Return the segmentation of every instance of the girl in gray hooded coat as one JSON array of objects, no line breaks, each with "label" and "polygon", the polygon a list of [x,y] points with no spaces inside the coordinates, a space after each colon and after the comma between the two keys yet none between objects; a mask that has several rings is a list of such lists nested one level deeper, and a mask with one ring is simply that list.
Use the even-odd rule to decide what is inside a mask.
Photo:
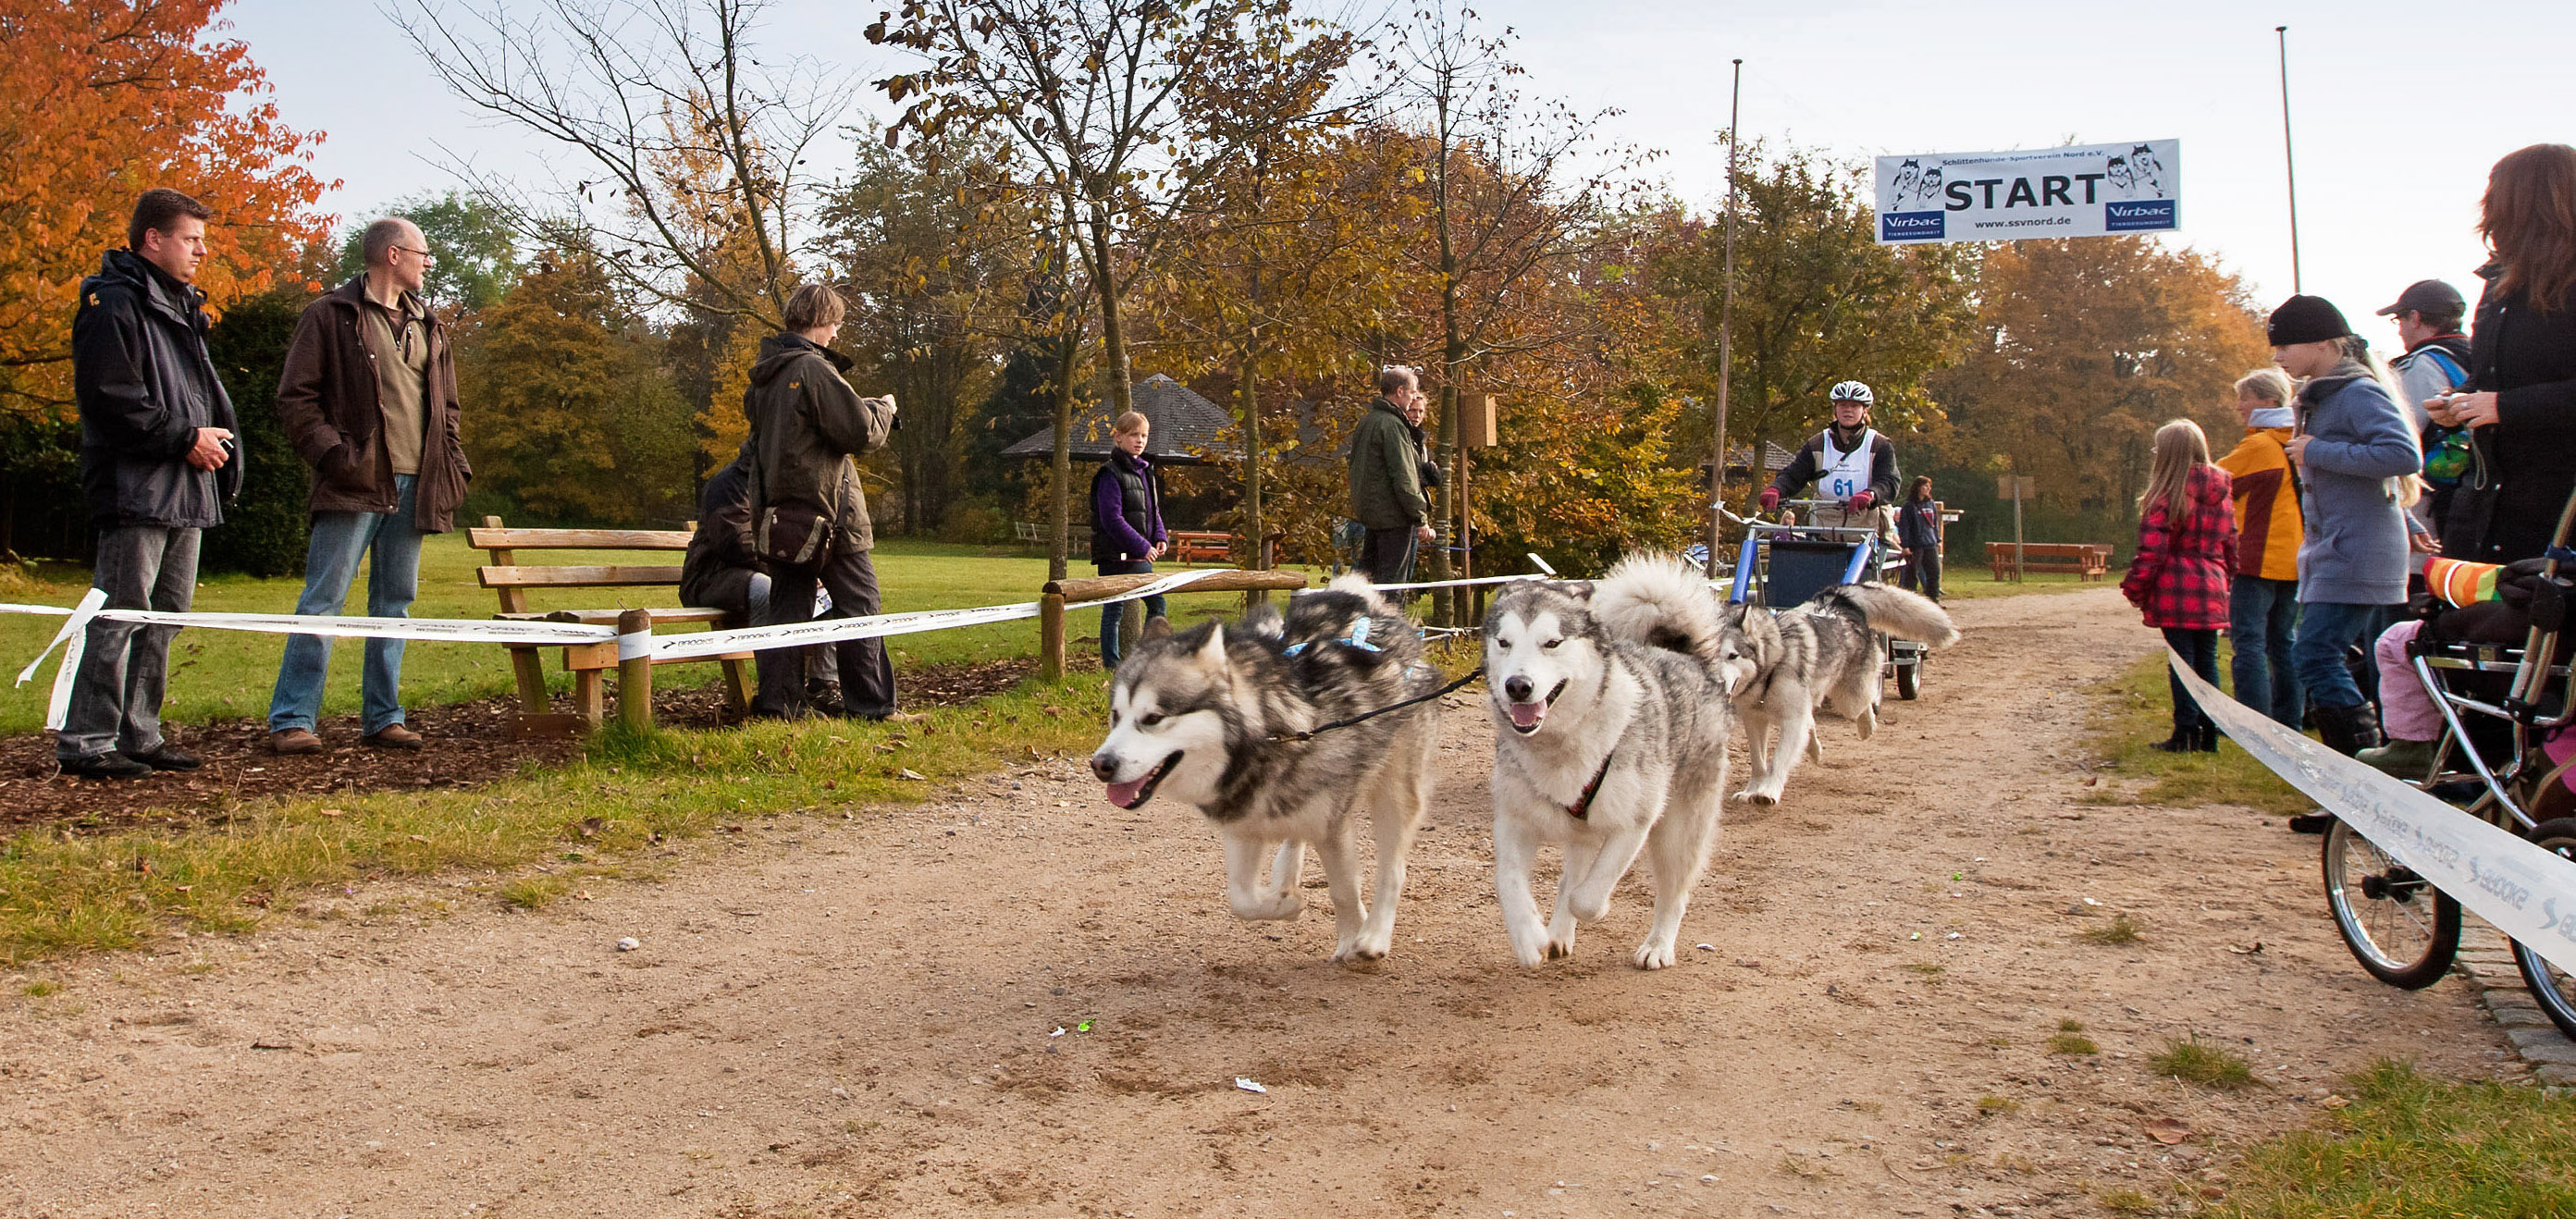
[{"label": "girl in gray hooded coat", "polygon": [[2348,755],[2380,743],[2375,713],[2345,665],[2346,649],[2379,625],[2382,611],[2405,602],[2409,556],[2404,509],[2409,476],[2421,469],[2421,451],[2408,417],[2388,391],[2365,346],[2353,336],[2340,311],[2321,297],[2294,296],[2271,315],[2268,330],[2276,361],[2287,373],[2304,380],[2296,402],[2298,433],[2284,448],[2299,470],[2306,535],[2297,561],[2301,619],[2291,653],[2293,666],[2313,704],[2324,743]]}]

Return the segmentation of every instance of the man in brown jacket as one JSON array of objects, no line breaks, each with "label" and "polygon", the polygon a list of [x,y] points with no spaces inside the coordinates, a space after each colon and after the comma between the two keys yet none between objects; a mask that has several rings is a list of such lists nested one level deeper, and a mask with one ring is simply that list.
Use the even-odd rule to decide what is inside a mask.
[{"label": "man in brown jacket", "polygon": [[[894,399],[860,397],[840,374],[851,361],[829,348],[845,313],[844,301],[828,286],[809,283],[791,294],[783,314],[788,330],[763,340],[743,401],[750,429],[750,551],[768,567],[771,580],[764,626],[810,621],[817,581],[830,594],[833,618],[878,614],[881,600],[870,557],[874,537],[853,457],[883,446],[897,423]],[[880,638],[837,641],[844,715],[872,719],[898,718],[894,675],[884,641]],[[813,713],[804,681],[801,648],[761,650],[755,716],[793,718]]]},{"label": "man in brown jacket", "polygon": [[[277,396],[278,415],[289,442],[312,468],[307,583],[294,612],[303,616],[340,614],[359,562],[371,556],[367,615],[404,618],[415,595],[421,539],[450,527],[471,475],[460,441],[456,383],[446,327],[419,297],[432,256],[419,229],[405,219],[373,221],[360,235],[365,271],[304,309],[290,343]],[[325,747],[314,731],[329,663],[329,639],[295,634],[288,642],[269,712],[272,749],[281,754],[312,753]],[[404,640],[368,639],[362,681],[362,744],[419,750],[423,737],[406,726],[397,691]]]}]

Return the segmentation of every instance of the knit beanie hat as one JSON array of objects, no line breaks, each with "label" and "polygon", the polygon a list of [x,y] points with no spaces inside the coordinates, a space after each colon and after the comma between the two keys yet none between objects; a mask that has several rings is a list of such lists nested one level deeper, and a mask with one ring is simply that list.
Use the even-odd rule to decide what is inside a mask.
[{"label": "knit beanie hat", "polygon": [[2273,312],[2268,319],[2268,345],[2276,347],[2343,338],[2352,333],[2344,317],[2332,303],[2321,297],[2310,295],[2294,295]]}]

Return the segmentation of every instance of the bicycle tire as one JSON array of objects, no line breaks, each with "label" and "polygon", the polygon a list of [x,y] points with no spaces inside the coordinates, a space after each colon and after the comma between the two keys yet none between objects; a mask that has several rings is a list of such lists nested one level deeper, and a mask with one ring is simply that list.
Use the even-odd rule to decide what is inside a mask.
[{"label": "bicycle tire", "polygon": [[[2559,968],[2519,941],[2511,943],[2515,960],[2535,1003],[2566,1037],[2576,1040],[2576,976]],[[2541,823],[2527,835],[2529,840],[2563,858],[2576,859],[2576,818],[2562,818]]]},{"label": "bicycle tire", "polygon": [[2461,930],[2460,904],[2395,861],[2339,818],[2324,837],[2321,862],[2328,904],[2338,932],[2358,963],[2380,982],[2404,989],[2422,989],[2441,979],[2455,957]]}]

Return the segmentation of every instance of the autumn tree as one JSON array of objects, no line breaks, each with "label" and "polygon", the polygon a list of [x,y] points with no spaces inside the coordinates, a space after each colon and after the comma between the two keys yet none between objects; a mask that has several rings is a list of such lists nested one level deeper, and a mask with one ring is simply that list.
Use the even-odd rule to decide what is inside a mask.
[{"label": "autumn tree", "polygon": [[621,293],[648,307],[679,306],[778,328],[821,185],[808,160],[836,122],[848,89],[811,58],[756,49],[760,0],[539,0],[480,8],[434,0],[405,0],[397,21],[432,69],[460,100],[555,143],[571,154],[553,181],[523,185],[457,166],[530,240],[573,243],[597,252],[598,265]]},{"label": "autumn tree", "polygon": [[[63,424],[71,416],[70,329],[76,284],[98,268],[101,251],[122,247],[134,198],[144,189],[163,185],[189,192],[214,209],[209,258],[196,279],[218,307],[262,290],[324,228],[310,209],[325,188],[307,169],[318,135],[289,128],[267,94],[267,81],[243,43],[210,36],[219,0],[0,0],[0,506],[16,502],[18,477],[68,463]],[[0,521],[0,547],[9,543],[9,522]]]},{"label": "autumn tree", "polygon": [[601,258],[579,250],[540,254],[512,292],[489,312],[459,355],[459,391],[472,416],[465,438],[477,472],[477,492],[501,495],[537,517],[558,521],[630,525],[673,522],[693,514],[689,499],[692,440],[686,406],[659,365],[659,341],[620,298]]},{"label": "autumn tree", "polygon": [[981,391],[995,343],[996,315],[1017,308],[1015,272],[1028,217],[959,184],[993,180],[992,150],[955,134],[891,149],[878,140],[862,140],[854,176],[831,194],[822,212],[823,247],[834,279],[845,286],[852,307],[837,344],[856,358],[874,389],[893,393],[902,407],[903,425],[889,445],[900,474],[905,532],[919,536],[937,529],[958,488],[959,425],[967,398]]},{"label": "autumn tree", "polygon": [[[1728,432],[1759,455],[1767,442],[1792,448],[1829,418],[1825,394],[1834,383],[1852,378],[1869,384],[1874,392],[1873,426],[1900,436],[1930,427],[1940,417],[1926,378],[1955,359],[1971,335],[1971,246],[1878,246],[1865,172],[1812,151],[1746,144],[1738,184],[1739,228]],[[1683,309],[1684,326],[1675,343],[1692,361],[1678,385],[1702,399],[1713,399],[1718,369],[1718,327],[1724,283],[1722,222],[1673,212],[1665,219],[1666,245],[1651,261],[1656,287]],[[1698,436],[1708,435],[1705,416],[1691,420]]]},{"label": "autumn tree", "polygon": [[[1243,156],[1248,143],[1273,130],[1316,121],[1315,106],[1357,45],[1348,31],[1296,15],[1291,0],[915,0],[867,27],[870,41],[905,48],[920,59],[919,68],[878,81],[890,101],[908,104],[889,137],[989,129],[1007,141],[1019,162],[1014,171],[1047,198],[1048,206],[1030,210],[1066,227],[1066,245],[1078,256],[1099,323],[1104,370],[1114,411],[1131,410],[1132,371],[1121,307],[1135,278],[1157,263],[1179,212],[1200,188]],[[1232,91],[1225,123],[1193,122],[1193,93],[1257,81],[1261,88]],[[1069,438],[1069,384],[1057,430],[1060,450]],[[1056,495],[1069,497],[1070,467],[1059,457]],[[1065,539],[1053,539],[1051,558],[1060,566]]]},{"label": "autumn tree", "polygon": [[[1498,37],[1479,32],[1474,12],[1442,0],[1415,13],[1399,30],[1386,62],[1401,80],[1394,120],[1421,139],[1428,220],[1414,256],[1437,299],[1435,386],[1439,395],[1438,442],[1443,470],[1458,466],[1458,403],[1461,390],[1498,356],[1541,351],[1577,341],[1592,329],[1583,314],[1531,309],[1557,277],[1588,253],[1633,186],[1624,176],[1639,158],[1633,152],[1601,146],[1597,126],[1609,113],[1582,115],[1562,105],[1526,97],[1508,83],[1522,70],[1508,58],[1508,30]],[[1454,539],[1461,509],[1452,477],[1438,491],[1435,513]],[[1446,552],[1433,550],[1429,569],[1436,580],[1451,572]]]},{"label": "autumn tree", "polygon": [[2089,237],[1995,243],[1984,253],[1970,343],[1960,363],[1929,382],[1948,420],[1934,439],[1947,466],[1982,476],[1945,494],[1982,506],[1992,502],[1991,473],[2033,476],[2042,520],[2049,527],[2079,530],[2086,540],[2118,541],[2127,537],[2148,472],[2153,431],[2171,418],[2194,418],[2222,448],[2235,430],[2230,387],[2236,378],[2268,363],[2263,328],[2241,281],[2203,254],[2137,237]]}]

